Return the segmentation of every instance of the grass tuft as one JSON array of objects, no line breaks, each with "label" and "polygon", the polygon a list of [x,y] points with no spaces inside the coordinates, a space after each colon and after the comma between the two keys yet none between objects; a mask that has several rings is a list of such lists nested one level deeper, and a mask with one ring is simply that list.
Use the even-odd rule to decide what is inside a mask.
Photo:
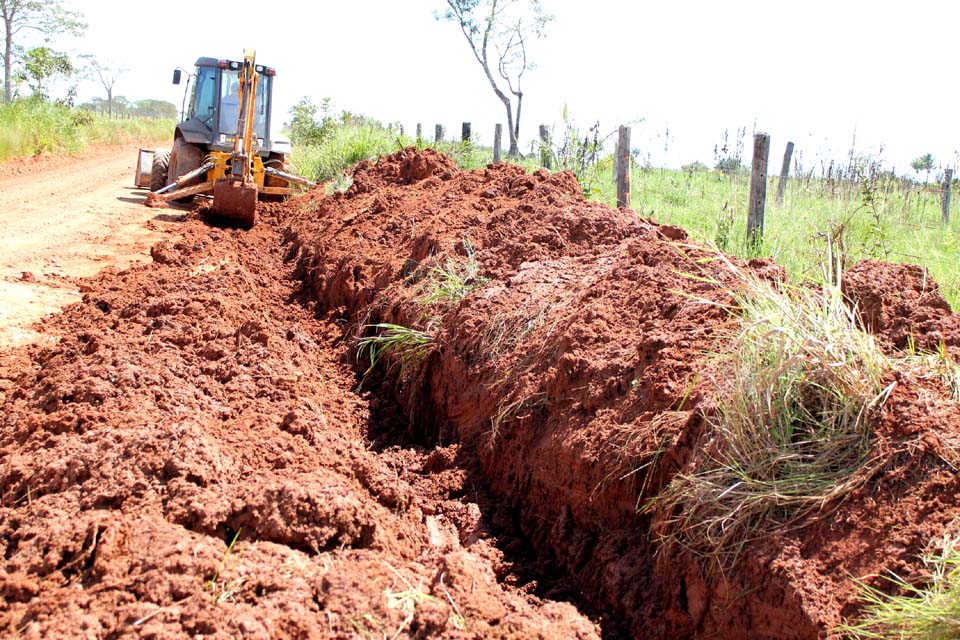
[{"label": "grass tuft", "polygon": [[389,323],[379,323],[367,326],[378,331],[376,335],[365,337],[358,341],[358,358],[369,357],[370,364],[365,374],[369,374],[375,367],[380,358],[387,354],[396,354],[401,378],[412,367],[416,366],[430,353],[436,348],[433,335],[427,332]]},{"label": "grass tuft", "polygon": [[836,630],[842,637],[861,639],[890,638],[936,640],[945,640],[960,637],[960,537],[946,535],[943,539],[940,552],[925,556],[922,561],[930,571],[930,578],[924,586],[915,586],[893,573],[887,579],[900,595],[889,595],[879,589],[861,583],[861,599],[867,606],[857,623],[842,626]]},{"label": "grass tuft", "polygon": [[443,304],[449,308],[455,305],[463,299],[473,290],[485,284],[488,280],[479,275],[479,265],[476,259],[475,248],[469,240],[465,239],[463,243],[466,251],[466,257],[459,259],[447,257],[444,267],[433,267],[430,271],[430,277],[427,282],[428,292],[421,298],[417,300],[421,304]]},{"label": "grass tuft", "polygon": [[705,458],[694,472],[679,475],[643,509],[667,514],[660,531],[663,536],[724,567],[735,561],[740,549],[749,542],[839,500],[861,485],[880,461],[871,458],[871,422],[893,388],[882,384],[892,365],[871,336],[859,329],[855,313],[844,304],[838,284],[825,285],[822,291],[775,286],[751,274],[739,273],[740,287],[730,292],[741,316],[740,328],[732,338],[725,374],[721,376],[717,414],[709,418],[712,427],[703,446]]}]

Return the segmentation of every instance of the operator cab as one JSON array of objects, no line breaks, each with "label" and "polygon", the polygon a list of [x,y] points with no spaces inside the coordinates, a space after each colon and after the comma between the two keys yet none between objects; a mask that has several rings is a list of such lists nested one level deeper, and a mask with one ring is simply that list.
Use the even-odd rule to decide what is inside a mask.
[{"label": "operator cab", "polygon": [[[190,75],[185,92],[184,101],[189,94],[189,105],[184,111],[184,119],[177,127],[179,134],[189,143],[203,145],[212,150],[232,151],[237,128],[240,107],[239,96],[239,74],[243,66],[242,62],[206,57],[197,59],[195,73]],[[257,93],[255,102],[253,147],[257,154],[264,157],[273,153],[290,154],[290,141],[282,136],[270,135],[272,121],[272,83],[276,73],[274,69],[259,64],[255,67],[258,74]],[[179,69],[174,72],[174,84],[180,84],[181,74]]]}]

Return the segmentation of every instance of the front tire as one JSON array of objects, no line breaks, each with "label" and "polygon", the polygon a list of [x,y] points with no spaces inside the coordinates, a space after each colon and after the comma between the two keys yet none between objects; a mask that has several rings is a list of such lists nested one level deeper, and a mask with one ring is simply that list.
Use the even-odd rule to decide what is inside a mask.
[{"label": "front tire", "polygon": [[154,153],[153,160],[151,167],[150,188],[150,192],[155,192],[166,186],[169,169],[170,159],[170,152],[167,150],[159,150]]},{"label": "front tire", "polygon": [[[180,177],[200,167],[203,160],[204,153],[202,149],[178,137],[175,141],[171,152],[167,177],[167,185],[172,184]],[[199,183],[201,178],[197,177],[181,183],[177,188],[185,188]],[[182,203],[192,202],[193,196],[188,196],[175,201]]]}]

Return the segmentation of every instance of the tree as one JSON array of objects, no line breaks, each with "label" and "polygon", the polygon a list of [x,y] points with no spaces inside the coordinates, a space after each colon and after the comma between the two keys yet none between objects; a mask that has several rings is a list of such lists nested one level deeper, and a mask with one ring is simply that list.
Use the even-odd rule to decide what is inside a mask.
[{"label": "tree", "polygon": [[68,54],[55,51],[47,47],[34,47],[27,51],[23,60],[23,69],[16,74],[17,79],[27,83],[33,95],[46,100],[49,96],[49,87],[58,75],[71,76],[75,70]]},{"label": "tree", "polygon": [[169,102],[152,99],[138,100],[135,104],[134,115],[140,117],[157,118],[176,119],[178,112],[176,105]]},{"label": "tree", "polygon": [[107,94],[108,116],[112,117],[114,109],[114,103],[113,90],[116,80],[122,73],[126,71],[126,68],[113,65],[108,65],[99,61],[88,55],[81,56],[81,57],[90,59],[90,67],[102,84]]},{"label": "tree", "polygon": [[14,39],[24,30],[34,30],[48,36],[63,33],[81,34],[86,28],[82,15],[78,12],[64,8],[59,0],[0,0],[0,17],[3,21],[4,31],[4,53],[3,57],[4,75],[4,100],[9,102],[12,98],[12,72],[14,45]]},{"label": "tree", "polygon": [[521,82],[525,71],[535,68],[527,56],[527,43],[530,38],[544,36],[547,25],[554,17],[544,13],[540,0],[446,0],[447,8],[440,17],[459,26],[475,58],[481,66],[490,85],[498,99],[503,103],[507,117],[507,127],[510,138],[509,156],[516,157],[519,153],[518,143],[523,96]]},{"label": "tree", "polygon": [[920,171],[926,171],[926,177],[925,182],[929,182],[929,176],[934,166],[935,160],[933,154],[928,153],[914,159],[911,163],[911,166],[918,175]]}]

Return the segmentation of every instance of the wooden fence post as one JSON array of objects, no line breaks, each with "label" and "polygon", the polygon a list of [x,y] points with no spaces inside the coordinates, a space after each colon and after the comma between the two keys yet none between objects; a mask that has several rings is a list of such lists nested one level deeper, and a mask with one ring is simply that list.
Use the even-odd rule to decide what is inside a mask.
[{"label": "wooden fence post", "polygon": [[435,144],[439,144],[443,140],[444,132],[444,126],[438,123],[435,127],[435,141],[434,139]]},{"label": "wooden fence post", "polygon": [[631,128],[627,126],[619,126],[615,160],[616,186],[617,190],[616,203],[617,207],[630,207],[631,201],[631,163],[630,144]]},{"label": "wooden fence post", "polygon": [[949,213],[951,194],[951,187],[953,176],[953,169],[947,168],[944,173],[942,208],[942,215],[943,223],[945,224],[949,223]]},{"label": "wooden fence post", "polygon": [[747,228],[747,239],[752,247],[757,247],[762,242],[767,183],[767,169],[769,152],[770,136],[766,133],[759,132],[754,135],[754,143]]},{"label": "wooden fence post", "polygon": [[782,205],[784,201],[786,184],[788,179],[791,161],[794,148],[794,142],[788,142],[785,150],[784,157],[779,179],[776,200],[778,205]]},{"label": "wooden fence post", "polygon": [[467,122],[463,122],[461,132],[461,142],[469,142],[471,138],[471,123]]},{"label": "wooden fence post", "polygon": [[552,169],[552,156],[550,147],[549,130],[546,125],[539,125],[540,149],[540,153],[541,167],[545,168],[549,170]]},{"label": "wooden fence post", "polygon": [[417,123],[416,126],[416,137],[418,144],[422,139],[422,123]]},{"label": "wooden fence post", "polygon": [[503,129],[502,124],[498,123],[495,126],[494,136],[493,157],[493,162],[496,163],[500,162],[501,158],[502,133]]}]

